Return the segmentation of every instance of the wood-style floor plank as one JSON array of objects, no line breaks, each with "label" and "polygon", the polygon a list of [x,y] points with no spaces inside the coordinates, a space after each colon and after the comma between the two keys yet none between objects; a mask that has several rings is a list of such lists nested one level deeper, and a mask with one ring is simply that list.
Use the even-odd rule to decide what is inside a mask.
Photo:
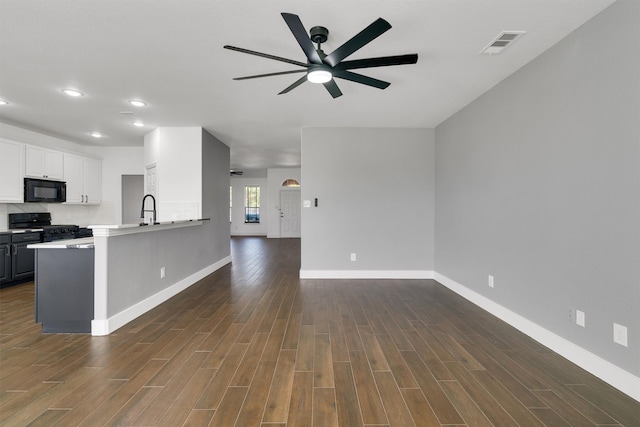
[{"label": "wood-style floor plank", "polygon": [[338,427],[338,419],[336,409],[335,392],[333,388],[314,388],[313,393],[313,426]]},{"label": "wood-style floor plank", "polygon": [[236,425],[243,426],[259,425],[263,416],[270,387],[276,366],[276,362],[270,361],[263,361],[259,363],[249,389],[245,400],[238,417]]},{"label": "wood-style floor plank", "polygon": [[493,425],[461,385],[458,381],[441,381],[440,384],[443,389],[458,411],[467,424],[480,427],[485,426],[489,427]]},{"label": "wood-style floor plank", "polygon": [[313,377],[313,372],[309,371],[296,371],[294,377],[287,421],[287,427],[311,427],[312,423]]},{"label": "wood-style floor plank", "polygon": [[365,424],[380,424],[387,425],[388,421],[374,377],[364,352],[351,352],[350,356],[353,374],[363,419]]},{"label": "wood-style floor plank", "polygon": [[272,380],[268,398],[262,421],[270,423],[286,422],[288,413],[288,404],[290,401],[294,376],[296,352],[293,350],[281,350]]},{"label": "wood-style floor plank", "polygon": [[381,395],[389,423],[390,427],[410,427],[416,425],[413,418],[391,373],[378,371],[374,373],[374,377]]},{"label": "wood-style floor plank", "polygon": [[231,239],[232,262],[107,337],[93,337],[87,334],[43,334],[33,319],[34,283],[0,289],[0,423],[3,427],[46,426],[207,426],[268,427],[501,426],[640,426],[640,404],[432,280],[300,280],[300,240],[244,237]]},{"label": "wood-style floor plank", "polygon": [[240,409],[244,402],[245,397],[248,391],[248,387],[230,387],[225,390],[225,394],[209,426],[214,427],[227,427],[235,425],[235,423],[238,417]]},{"label": "wood-style floor plank", "polygon": [[335,388],[336,398],[336,408],[339,424],[345,426],[357,426],[363,424],[359,406],[357,393],[350,363],[338,361],[333,363],[336,384]]}]

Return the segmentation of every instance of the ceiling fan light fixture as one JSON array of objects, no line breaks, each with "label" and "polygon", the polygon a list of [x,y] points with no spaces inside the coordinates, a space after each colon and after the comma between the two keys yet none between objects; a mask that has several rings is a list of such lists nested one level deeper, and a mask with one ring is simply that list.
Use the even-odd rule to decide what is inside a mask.
[{"label": "ceiling fan light fixture", "polygon": [[314,83],[327,83],[333,78],[332,74],[329,70],[322,68],[317,68],[309,71],[307,75],[307,81]]}]

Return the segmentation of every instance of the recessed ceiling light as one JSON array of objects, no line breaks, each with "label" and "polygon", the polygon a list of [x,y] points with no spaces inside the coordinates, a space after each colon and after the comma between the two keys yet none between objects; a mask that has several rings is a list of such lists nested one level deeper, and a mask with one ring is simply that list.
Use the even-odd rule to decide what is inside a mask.
[{"label": "recessed ceiling light", "polygon": [[133,99],[134,100],[129,100],[128,103],[134,106],[139,107],[143,107],[147,105],[144,101]]},{"label": "recessed ceiling light", "polygon": [[90,136],[91,136],[95,138],[99,138],[104,137],[102,136],[104,135],[99,132],[94,132],[96,131],[92,132],[91,131]]},{"label": "recessed ceiling light", "polygon": [[143,127],[144,125],[144,123],[140,121],[136,121],[132,122],[132,125],[139,127]]},{"label": "recessed ceiling light", "polygon": [[62,92],[70,96],[75,97],[79,97],[84,95],[83,93],[75,89],[68,88],[66,89],[62,89]]},{"label": "recessed ceiling light", "polygon": [[9,103],[9,102],[3,99],[0,99],[0,105],[8,105]]}]

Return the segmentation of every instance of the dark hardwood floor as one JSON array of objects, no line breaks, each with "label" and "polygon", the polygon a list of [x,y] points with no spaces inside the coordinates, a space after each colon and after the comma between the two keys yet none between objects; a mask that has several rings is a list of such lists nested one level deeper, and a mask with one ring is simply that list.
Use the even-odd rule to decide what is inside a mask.
[{"label": "dark hardwood floor", "polygon": [[640,426],[640,404],[604,383],[431,280],[299,280],[300,242],[296,239],[232,238],[232,263],[109,336],[69,335],[43,335],[33,319],[33,282],[0,290],[0,426],[258,426],[267,427],[320,426],[568,426],[611,425]]}]

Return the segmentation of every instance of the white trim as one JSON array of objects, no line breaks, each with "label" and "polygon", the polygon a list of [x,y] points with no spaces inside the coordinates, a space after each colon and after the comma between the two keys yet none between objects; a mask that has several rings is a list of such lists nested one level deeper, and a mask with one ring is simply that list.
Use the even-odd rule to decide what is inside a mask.
[{"label": "white trim", "polygon": [[473,303],[499,318],[520,331],[547,347],[636,400],[640,401],[640,378],[620,368],[592,353],[506,308],[447,277],[436,272],[434,279],[441,284]]},{"label": "white trim", "polygon": [[133,305],[117,314],[106,319],[94,319],[91,323],[91,332],[93,336],[99,336],[108,335],[126,324],[181,292],[205,277],[231,262],[231,256],[227,256],[221,260],[179,281],[173,285]]},{"label": "white trim", "polygon": [[300,279],[434,279],[434,272],[430,270],[300,270],[299,275]]}]

